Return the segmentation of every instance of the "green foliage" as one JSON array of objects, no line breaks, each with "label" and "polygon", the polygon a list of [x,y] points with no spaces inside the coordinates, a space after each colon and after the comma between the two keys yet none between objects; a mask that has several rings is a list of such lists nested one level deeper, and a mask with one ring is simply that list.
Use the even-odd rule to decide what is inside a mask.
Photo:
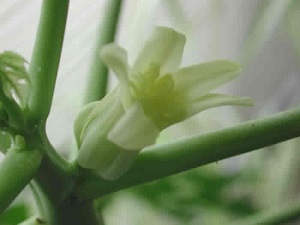
[{"label": "green foliage", "polygon": [[1,131],[0,132],[0,151],[4,153],[5,153],[10,146],[11,144],[11,137],[7,132]]},{"label": "green foliage", "polygon": [[234,188],[239,188],[239,181],[243,175],[241,174],[228,175],[220,173],[220,171],[214,171],[207,169],[197,169],[181,174],[164,179],[160,181],[145,185],[132,189],[133,193],[134,193],[146,200],[157,209],[165,212],[177,218],[185,223],[191,222],[195,218],[199,217],[199,214],[205,216],[205,215],[200,208],[213,209],[237,218],[253,214],[257,210],[250,200],[249,196],[228,197],[225,193]]},{"label": "green foliage", "polygon": [[26,60],[20,55],[14,52],[10,51],[6,51],[0,54],[0,76],[2,89],[5,95],[9,98],[18,101],[21,106],[24,106],[26,101],[27,93],[30,82],[29,75],[26,68]]}]

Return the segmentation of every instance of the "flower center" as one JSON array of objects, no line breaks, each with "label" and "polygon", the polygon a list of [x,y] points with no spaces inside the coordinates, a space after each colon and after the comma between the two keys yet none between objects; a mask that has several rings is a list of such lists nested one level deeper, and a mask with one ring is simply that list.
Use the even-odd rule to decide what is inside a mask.
[{"label": "flower center", "polygon": [[160,77],[160,66],[156,64],[150,64],[149,68],[144,73],[140,73],[133,77],[130,82],[132,93],[133,99],[139,102],[142,106],[146,115],[152,119],[157,126],[161,129],[163,129],[169,126],[182,120],[185,116],[185,104],[183,100],[183,95],[174,89],[174,80],[171,74],[166,74]]}]

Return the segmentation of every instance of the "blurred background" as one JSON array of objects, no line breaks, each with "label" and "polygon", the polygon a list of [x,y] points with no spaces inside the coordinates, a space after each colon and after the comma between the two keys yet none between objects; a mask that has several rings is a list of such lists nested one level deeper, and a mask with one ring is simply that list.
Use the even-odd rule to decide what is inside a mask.
[{"label": "blurred background", "polygon": [[[182,62],[182,66],[218,59],[228,59],[238,61],[243,65],[244,71],[237,80],[220,88],[218,92],[251,97],[256,105],[248,108],[224,107],[208,110],[182,123],[167,129],[161,135],[157,142],[166,142],[196,134],[208,132],[252,119],[263,117],[298,106],[300,99],[300,25],[300,1],[295,0],[124,0],[118,30],[116,42],[128,50],[130,62],[132,62],[150,33],[156,25],[169,26],[187,35],[187,42]],[[270,147],[266,149],[230,159],[184,173],[156,182],[113,194],[96,202],[96,207],[103,212],[108,225],[171,224],[205,224],[212,225],[227,224],[298,197],[300,157],[297,153],[300,141],[296,139]],[[107,1],[92,0],[84,1],[70,1],[70,8],[64,44],[52,109],[47,126],[49,137],[54,146],[63,154],[68,154],[73,142],[72,131],[73,121],[81,106],[88,73],[100,23]],[[18,52],[29,61],[32,53],[42,0],[0,0],[0,51],[11,50]],[[24,217],[34,212],[29,191],[25,191],[8,211],[0,216],[0,224],[9,225],[18,224]],[[109,82],[111,87],[115,86],[116,80],[112,75]]]}]

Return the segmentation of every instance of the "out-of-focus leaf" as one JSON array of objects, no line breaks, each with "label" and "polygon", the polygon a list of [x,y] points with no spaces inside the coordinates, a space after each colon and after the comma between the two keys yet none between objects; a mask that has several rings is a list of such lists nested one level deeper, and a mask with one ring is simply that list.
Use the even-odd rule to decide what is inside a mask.
[{"label": "out-of-focus leaf", "polygon": [[270,38],[274,32],[277,26],[283,19],[293,0],[269,0],[265,6],[265,1],[261,1],[261,5],[259,5],[258,15],[254,18],[254,22],[250,28],[250,31],[241,52],[242,54],[241,56],[243,63],[247,63],[251,60]]},{"label": "out-of-focus leaf", "polygon": [[25,203],[20,204],[16,205],[15,205],[6,210],[5,212],[0,215],[0,224],[3,225],[16,225],[20,223],[26,219],[29,215],[28,205],[27,207]]},{"label": "out-of-focus leaf", "polygon": [[250,200],[245,197],[237,198],[229,198],[223,194],[234,185],[239,175],[224,175],[220,173],[197,169],[192,171],[167,178],[160,181],[145,185],[132,189],[134,193],[146,200],[156,208],[166,212],[181,220],[185,223],[189,222],[194,218],[198,217],[201,212],[200,208],[211,207],[224,212],[231,216],[239,217],[252,214],[256,211],[252,205]]},{"label": "out-of-focus leaf", "polygon": [[30,83],[29,75],[25,67],[26,61],[23,57],[18,54],[14,52],[6,51],[0,54],[0,74],[1,84],[3,91],[8,98],[14,99],[19,102],[21,106],[24,106],[27,95],[28,88]]},{"label": "out-of-focus leaf", "polygon": [[10,147],[11,143],[11,138],[9,134],[3,131],[0,131],[0,152],[1,152],[5,153],[8,148]]},{"label": "out-of-focus leaf", "polygon": [[6,152],[6,151],[10,146],[11,142],[11,138],[10,136],[6,131],[5,133],[6,121],[8,120],[8,116],[7,113],[4,108],[1,102],[0,103],[0,152]]}]

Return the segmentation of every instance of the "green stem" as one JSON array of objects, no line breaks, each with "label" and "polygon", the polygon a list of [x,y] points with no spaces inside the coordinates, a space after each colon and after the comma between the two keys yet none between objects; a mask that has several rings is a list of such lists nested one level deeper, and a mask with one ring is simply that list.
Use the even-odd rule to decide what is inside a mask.
[{"label": "green stem", "polygon": [[35,141],[41,147],[45,154],[45,156],[42,161],[39,171],[37,173],[35,180],[41,190],[55,202],[59,202],[68,197],[71,191],[75,181],[76,176],[76,172],[68,162],[59,155],[50,143],[46,135],[45,127],[42,123],[33,135],[31,139],[35,139]]},{"label": "green stem", "polygon": [[93,200],[85,201],[81,200],[74,192],[74,190],[78,181],[78,171],[58,155],[49,142],[46,136],[44,127],[42,127],[36,132],[40,134],[35,136],[37,143],[42,146],[45,153],[45,156],[42,161],[39,169],[32,185],[32,189],[39,207],[39,209],[41,216],[48,224],[59,225],[71,224],[78,225],[86,224],[93,225],[99,225],[93,207]]},{"label": "green stem", "polygon": [[234,127],[225,129],[211,133],[193,137],[167,144],[157,145],[148,148],[140,154],[135,161],[132,167],[123,177],[116,181],[112,182],[102,180],[95,175],[91,175],[79,186],[78,190],[80,197],[90,199],[102,196],[109,193],[137,185],[156,180],[210,163],[245,153],[274,144],[281,142],[300,136],[300,109],[295,109],[272,116],[268,118],[251,121]]},{"label": "green stem", "polygon": [[71,198],[65,201],[57,202],[50,196],[42,190],[37,186],[35,186],[35,191],[38,198],[42,205],[40,213],[42,213],[41,218],[46,221],[47,224],[52,225],[64,225],[68,224],[77,225],[102,225],[101,221],[97,219],[96,213],[94,212],[93,201],[80,201],[75,198]]},{"label": "green stem", "polygon": [[269,210],[253,216],[243,220],[239,221],[236,223],[233,224],[235,225],[259,225],[263,224],[270,225],[277,225],[286,224],[290,222],[292,222],[300,218],[300,200],[297,200],[297,201],[287,204],[283,206],[282,205],[274,209]]},{"label": "green stem", "polygon": [[36,173],[40,165],[42,155],[40,151],[35,150],[21,149],[15,148],[9,150],[4,159],[0,165],[0,213],[4,211],[9,205],[32,179]]},{"label": "green stem", "polygon": [[43,0],[41,15],[34,48],[29,71],[32,83],[32,89],[29,97],[28,108],[29,106],[30,118],[33,120],[45,120],[49,113],[51,105],[56,79],[61,53],[66,23],[69,1],[67,0]]},{"label": "green stem", "polygon": [[90,74],[85,101],[86,104],[91,102],[100,100],[106,95],[108,79],[108,69],[100,59],[99,54],[101,48],[106,44],[114,41],[114,38],[116,33],[118,21],[120,13],[121,6],[122,0],[107,0],[106,5],[104,11],[105,14],[103,20],[100,25],[100,29],[98,41],[93,54],[93,58],[92,63],[90,70]]}]

